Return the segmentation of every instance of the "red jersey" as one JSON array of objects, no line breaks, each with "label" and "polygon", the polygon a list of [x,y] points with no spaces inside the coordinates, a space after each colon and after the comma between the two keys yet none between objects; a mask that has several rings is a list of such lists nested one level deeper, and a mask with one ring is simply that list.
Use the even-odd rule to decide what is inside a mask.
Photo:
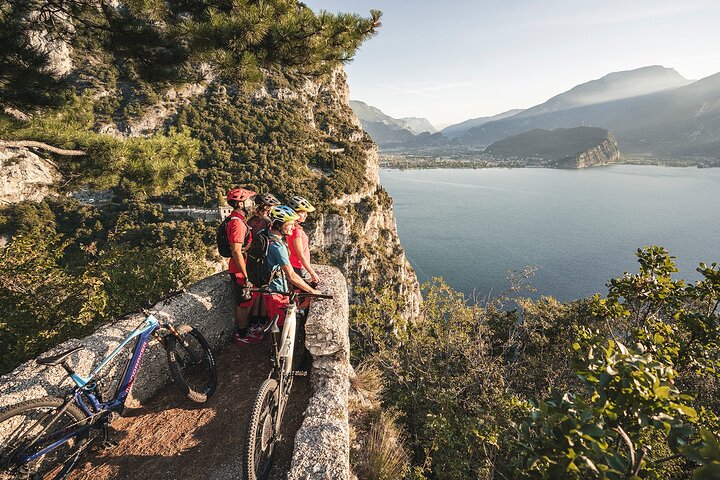
[{"label": "red jersey", "polygon": [[270,222],[269,218],[256,215],[254,215],[247,220],[247,224],[251,227],[252,232],[256,233],[264,229],[268,229]]},{"label": "red jersey", "polygon": [[301,248],[306,259],[310,260],[309,240],[307,235],[300,224],[296,222],[296,226],[291,235],[288,236],[288,242],[290,254],[290,262],[293,268],[301,268],[303,267],[295,247],[295,239],[300,237],[302,246]]},{"label": "red jersey", "polygon": [[[230,215],[230,217],[237,217],[239,220],[230,220],[227,225],[226,230],[228,240],[230,244],[241,244],[245,249],[249,246],[252,240],[250,230],[247,226],[245,218],[241,213],[233,211]],[[240,273],[242,272],[232,256],[229,261],[229,273]]]}]

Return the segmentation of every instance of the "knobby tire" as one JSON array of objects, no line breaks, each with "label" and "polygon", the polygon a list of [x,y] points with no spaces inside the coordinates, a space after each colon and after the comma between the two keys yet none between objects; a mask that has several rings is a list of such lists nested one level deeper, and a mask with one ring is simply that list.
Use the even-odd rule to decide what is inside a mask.
[{"label": "knobby tire", "polygon": [[262,384],[254,400],[245,436],[243,450],[242,471],[244,480],[264,480],[268,478],[271,470],[275,444],[280,426],[275,424],[279,398],[278,384],[275,379],[269,378]]},{"label": "knobby tire", "polygon": [[169,369],[175,383],[184,395],[192,401],[200,403],[206,402],[215,392],[217,381],[217,375],[215,361],[208,343],[199,331],[191,327],[190,329],[180,335],[187,344],[187,348],[175,335],[171,334],[166,337],[166,346]]},{"label": "knobby tire", "polygon": [[7,480],[44,478],[48,475],[55,479],[64,478],[75,466],[80,458],[76,454],[86,441],[87,437],[78,436],[59,446],[33,461],[21,464],[16,460],[19,454],[31,454],[39,451],[63,437],[74,428],[78,428],[85,424],[87,417],[79,408],[72,404],[68,406],[59,418],[40,436],[41,440],[30,446],[45,426],[49,424],[56,412],[64,403],[63,399],[55,397],[43,397],[22,402],[0,410],[0,480]]}]

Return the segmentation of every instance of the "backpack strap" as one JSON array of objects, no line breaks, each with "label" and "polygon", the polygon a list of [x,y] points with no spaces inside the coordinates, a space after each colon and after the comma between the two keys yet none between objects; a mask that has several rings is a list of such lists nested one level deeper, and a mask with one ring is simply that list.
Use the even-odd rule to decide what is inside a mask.
[{"label": "backpack strap", "polygon": [[251,227],[248,224],[246,220],[240,217],[234,216],[229,215],[225,220],[226,230],[230,221],[235,220],[241,220],[245,226],[246,230],[245,235],[243,241],[242,251],[246,253],[250,246]]}]

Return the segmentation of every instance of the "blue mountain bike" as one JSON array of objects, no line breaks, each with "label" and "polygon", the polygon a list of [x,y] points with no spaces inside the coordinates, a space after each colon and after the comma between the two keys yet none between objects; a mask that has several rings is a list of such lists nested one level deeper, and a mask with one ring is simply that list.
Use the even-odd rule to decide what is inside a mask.
[{"label": "blue mountain bike", "polygon": [[[148,344],[153,338],[160,342],[166,350],[171,375],[182,392],[192,401],[205,402],[215,391],[217,378],[214,358],[207,342],[200,332],[188,325],[176,328],[169,324],[161,324],[153,315],[149,315],[85,378],[75,372],[68,363],[69,356],[84,348],[78,347],[54,356],[37,359],[37,364],[63,367],[75,385],[63,397],[45,397],[25,401],[0,411],[0,479],[63,478],[76,466],[81,455],[95,439],[101,437],[104,444],[109,445],[108,428],[113,419],[122,414],[126,400],[140,367],[141,361]],[[103,377],[100,372],[124,349],[134,341],[135,346],[111,399],[103,398]]]}]

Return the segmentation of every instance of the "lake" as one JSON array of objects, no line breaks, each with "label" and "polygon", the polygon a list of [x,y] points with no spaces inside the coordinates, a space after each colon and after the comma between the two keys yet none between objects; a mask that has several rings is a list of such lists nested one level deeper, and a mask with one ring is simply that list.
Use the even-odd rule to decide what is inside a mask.
[{"label": "lake", "polygon": [[677,168],[649,166],[619,165],[607,167],[573,170],[541,169],[444,169],[408,170],[380,169],[381,184],[394,198],[394,209],[401,243],[421,282],[440,275],[456,290],[479,297],[496,295],[508,287],[507,272],[521,270],[526,266],[539,266],[532,283],[540,294],[551,295],[564,301],[607,292],[605,284],[625,271],[636,272],[638,265],[634,254],[640,246],[655,244],[665,246],[677,259],[679,277],[694,281],[701,277],[695,270],[700,262],[720,262],[720,169]]}]

